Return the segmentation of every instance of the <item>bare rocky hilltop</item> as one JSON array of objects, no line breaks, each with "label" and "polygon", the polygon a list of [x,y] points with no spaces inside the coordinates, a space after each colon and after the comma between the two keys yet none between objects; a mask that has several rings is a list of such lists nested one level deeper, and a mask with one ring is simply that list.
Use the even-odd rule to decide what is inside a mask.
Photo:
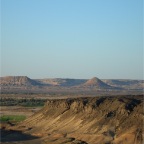
[{"label": "bare rocky hilltop", "polygon": [[110,79],[111,80],[106,79],[102,79],[102,80],[96,77],[95,77],[91,79],[63,79],[59,78],[49,79],[31,79],[26,76],[8,76],[6,77],[0,77],[0,81],[1,91],[3,93],[13,93],[11,92],[20,93],[28,93],[26,92],[33,93],[45,93],[56,92],[60,93],[64,92],[71,93],[94,93],[98,91],[102,91],[102,93],[105,91],[140,91],[142,92],[144,85],[144,80],[128,80]]}]

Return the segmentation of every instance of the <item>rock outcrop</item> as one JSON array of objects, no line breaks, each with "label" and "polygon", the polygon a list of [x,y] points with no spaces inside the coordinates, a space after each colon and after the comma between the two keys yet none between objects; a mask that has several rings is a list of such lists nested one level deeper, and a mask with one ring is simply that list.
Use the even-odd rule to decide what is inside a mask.
[{"label": "rock outcrop", "polygon": [[45,143],[50,144],[62,144],[61,140],[68,140],[62,143],[65,144],[71,144],[76,143],[76,140],[80,140],[78,144],[142,144],[143,138],[142,139],[143,125],[143,96],[129,97],[130,96],[124,97],[118,97],[106,97],[84,98],[75,99],[53,100],[48,100],[43,109],[26,120],[22,123],[17,126],[18,129],[25,129],[25,133],[33,134],[31,135],[36,136],[44,137]]}]

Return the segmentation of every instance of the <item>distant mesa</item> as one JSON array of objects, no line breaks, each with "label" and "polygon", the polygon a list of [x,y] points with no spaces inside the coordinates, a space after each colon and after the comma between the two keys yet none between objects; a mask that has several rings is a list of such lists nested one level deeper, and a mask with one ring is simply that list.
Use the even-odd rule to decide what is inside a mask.
[{"label": "distant mesa", "polygon": [[27,92],[27,89],[32,92],[40,93],[55,92],[89,92],[103,90],[138,90],[142,91],[144,87],[144,81],[142,80],[129,80],[109,79],[102,79],[102,80],[96,77],[94,77],[91,79],[79,79],[59,78],[55,78],[35,79],[30,79],[29,77],[25,76],[8,76],[4,77],[0,77],[0,81],[1,91],[4,92],[13,92]]},{"label": "distant mesa", "polygon": [[3,85],[8,85],[23,86],[31,86],[32,85],[33,86],[39,84],[37,82],[31,79],[26,76],[9,76],[5,77],[1,77],[0,80],[0,84]]},{"label": "distant mesa", "polygon": [[83,86],[90,87],[103,88],[113,88],[111,86],[105,83],[98,78],[96,77],[93,78],[87,81],[83,84]]}]

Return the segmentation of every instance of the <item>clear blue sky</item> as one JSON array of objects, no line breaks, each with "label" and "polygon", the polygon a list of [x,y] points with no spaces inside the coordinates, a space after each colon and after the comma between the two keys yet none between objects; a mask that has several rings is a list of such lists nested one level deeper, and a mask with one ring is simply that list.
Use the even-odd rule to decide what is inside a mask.
[{"label": "clear blue sky", "polygon": [[25,75],[31,78],[91,78],[95,76],[103,79],[104,78],[111,79],[109,78],[130,79],[143,79],[143,4],[143,0],[1,0],[1,37],[2,35],[1,44],[1,54],[2,58],[1,67],[1,76],[14,75]]}]

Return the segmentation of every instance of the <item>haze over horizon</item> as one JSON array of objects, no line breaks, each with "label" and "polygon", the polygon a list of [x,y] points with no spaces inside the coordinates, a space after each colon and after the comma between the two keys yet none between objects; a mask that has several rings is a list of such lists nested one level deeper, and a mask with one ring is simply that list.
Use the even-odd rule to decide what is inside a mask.
[{"label": "haze over horizon", "polygon": [[53,1],[51,0],[1,0],[1,57],[1,76],[27,76],[31,78],[70,78],[89,79],[93,77],[97,77],[101,79],[143,79],[143,4],[143,0],[136,1],[134,0],[108,0],[110,1],[104,0],[101,1],[97,0],[93,0],[89,1],[85,0],[74,1],[58,0]]}]

